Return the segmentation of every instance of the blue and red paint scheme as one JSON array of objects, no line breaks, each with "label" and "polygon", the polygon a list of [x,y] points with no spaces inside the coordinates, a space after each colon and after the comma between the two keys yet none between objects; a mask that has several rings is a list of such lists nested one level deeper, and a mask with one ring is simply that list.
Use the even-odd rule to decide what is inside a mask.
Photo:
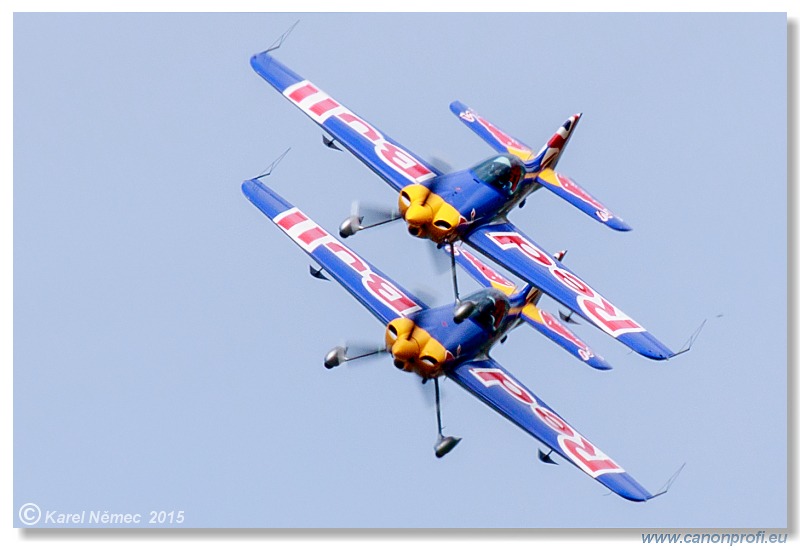
[{"label": "blue and red paint scheme", "polygon": [[335,142],[347,149],[399,193],[398,206],[410,234],[442,244],[463,241],[555,299],[631,349],[648,358],[662,360],[673,357],[675,353],[509,222],[507,216],[512,209],[521,205],[531,193],[542,187],[547,188],[605,225],[620,231],[630,230],[628,225],[570,179],[554,170],[581,116],[573,115],[562,125],[537,153],[520,141],[510,136],[460,102],[451,103],[450,108],[465,124],[497,151],[497,155],[467,169],[445,174],[408,150],[266,52],[251,57],[251,65],[256,72],[330,134]]},{"label": "blue and red paint scheme", "polygon": [[528,284],[519,289],[509,286],[509,281],[473,256],[474,263],[462,252],[459,262],[487,288],[467,298],[477,304],[471,315],[456,322],[452,305],[431,308],[342,243],[299,210],[257,179],[244,181],[242,188],[246,197],[322,267],[324,272],[338,282],[385,326],[386,349],[391,353],[396,367],[427,379],[445,376],[451,379],[568,461],[617,494],[631,501],[646,501],[658,495],[650,493],[611,458],[590,442],[520,381],[490,357],[491,347],[525,319],[539,293]]}]

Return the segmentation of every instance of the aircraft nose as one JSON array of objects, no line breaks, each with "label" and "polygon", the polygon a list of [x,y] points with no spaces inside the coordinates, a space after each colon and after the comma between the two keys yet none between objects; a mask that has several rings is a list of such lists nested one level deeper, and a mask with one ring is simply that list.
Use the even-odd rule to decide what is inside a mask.
[{"label": "aircraft nose", "polygon": [[391,348],[391,355],[397,360],[405,362],[418,356],[420,352],[419,346],[415,340],[401,337],[397,339]]},{"label": "aircraft nose", "polygon": [[417,203],[411,205],[406,212],[405,219],[408,224],[413,226],[420,227],[430,223],[433,218],[433,213],[430,207],[427,205]]}]

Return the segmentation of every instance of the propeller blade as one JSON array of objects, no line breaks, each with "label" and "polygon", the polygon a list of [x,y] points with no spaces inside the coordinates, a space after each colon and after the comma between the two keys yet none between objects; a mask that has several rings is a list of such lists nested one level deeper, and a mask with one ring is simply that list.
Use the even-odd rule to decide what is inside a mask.
[{"label": "propeller blade", "polygon": [[417,387],[419,392],[420,398],[427,409],[431,409],[435,408],[435,394],[431,384],[427,384],[431,379],[423,379],[421,384],[419,378],[415,378],[414,381],[415,387]]},{"label": "propeller blade", "polygon": [[324,365],[328,370],[347,362],[389,352],[384,345],[378,346],[374,344],[351,344],[335,346],[326,354],[324,360]]},{"label": "propeller blade", "polygon": [[388,351],[383,343],[379,343],[358,341],[354,342],[349,340],[345,345],[348,359],[354,359],[358,357],[363,357],[377,354],[388,353]]},{"label": "propeller blade", "polygon": [[361,230],[385,224],[398,219],[401,217],[399,211],[386,208],[387,207],[363,206],[357,201],[353,201],[351,208],[351,215],[340,224],[339,233],[342,238],[346,238],[353,235]]},{"label": "propeller blade", "polygon": [[364,226],[372,226],[394,220],[399,218],[399,211],[395,208],[379,205],[360,204],[357,200],[352,204],[351,215],[357,215]]},{"label": "propeller blade", "polygon": [[425,304],[432,307],[438,302],[438,298],[436,293],[433,288],[427,287],[423,287],[417,286],[412,288],[413,294],[418,298]]},{"label": "propeller blade", "polygon": [[445,160],[438,156],[433,155],[428,157],[428,163],[444,174],[448,174],[453,172],[453,168],[451,164]]},{"label": "propeller blade", "polygon": [[445,248],[440,249],[435,242],[426,239],[426,246],[431,263],[438,276],[450,272],[451,266],[449,255],[449,251]]}]

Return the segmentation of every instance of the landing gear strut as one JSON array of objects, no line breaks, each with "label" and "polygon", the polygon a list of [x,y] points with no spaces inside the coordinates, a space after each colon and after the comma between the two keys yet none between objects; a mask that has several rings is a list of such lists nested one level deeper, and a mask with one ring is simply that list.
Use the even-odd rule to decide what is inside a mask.
[{"label": "landing gear strut", "polygon": [[440,405],[440,398],[438,378],[434,378],[435,397],[438,431],[438,438],[434,448],[436,457],[441,458],[450,452],[461,440],[461,438],[450,436],[443,436],[442,431],[442,427]]}]

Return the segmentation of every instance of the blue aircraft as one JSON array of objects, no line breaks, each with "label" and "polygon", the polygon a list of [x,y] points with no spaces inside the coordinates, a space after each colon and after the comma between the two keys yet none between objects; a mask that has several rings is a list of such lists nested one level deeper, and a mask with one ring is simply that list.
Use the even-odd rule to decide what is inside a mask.
[{"label": "blue aircraft", "polygon": [[[330,277],[339,283],[379,320],[384,327],[385,346],[376,352],[389,352],[396,368],[420,376],[423,382],[433,380],[435,388],[438,436],[434,449],[436,456],[441,458],[455,447],[460,439],[442,434],[439,392],[439,377],[446,376],[533,436],[550,449],[547,453],[539,450],[539,457],[543,462],[554,463],[550,455],[554,452],[620,496],[633,501],[646,501],[665,492],[651,493],[636,481],[617,463],[593,444],[490,356],[491,347],[505,339],[510,330],[523,323],[551,328],[551,324],[542,320],[542,314],[535,304],[541,292],[530,284],[518,287],[467,251],[454,245],[454,257],[484,288],[452,305],[431,308],[341,242],[255,177],[244,182],[242,188],[244,195],[283,232],[322,267],[311,274]],[[364,355],[350,357],[345,347],[335,347],[325,356],[325,367],[332,368]],[[575,354],[591,353],[575,343]]]},{"label": "blue aircraft", "polygon": [[[522,142],[510,136],[460,102],[453,102],[450,107],[453,113],[496,151],[495,155],[466,169],[446,174],[412,153],[309,81],[303,78],[276,59],[272,48],[250,58],[253,69],[286,98],[324,129],[331,137],[323,137],[325,144],[333,148],[344,147],[390,185],[399,194],[397,213],[378,223],[403,218],[411,235],[431,240],[441,247],[447,246],[453,259],[453,278],[457,300],[458,296],[455,274],[455,243],[462,241],[561,303],[637,353],[655,360],[669,359],[676,354],[552,255],[508,221],[508,215],[514,208],[523,206],[531,193],[541,188],[548,189],[610,228],[621,231],[631,230],[628,225],[568,177],[554,170],[582,115],[576,113],[564,123],[537,153]],[[362,225],[363,217],[357,211],[340,226],[340,236],[347,237],[371,225]]]}]

